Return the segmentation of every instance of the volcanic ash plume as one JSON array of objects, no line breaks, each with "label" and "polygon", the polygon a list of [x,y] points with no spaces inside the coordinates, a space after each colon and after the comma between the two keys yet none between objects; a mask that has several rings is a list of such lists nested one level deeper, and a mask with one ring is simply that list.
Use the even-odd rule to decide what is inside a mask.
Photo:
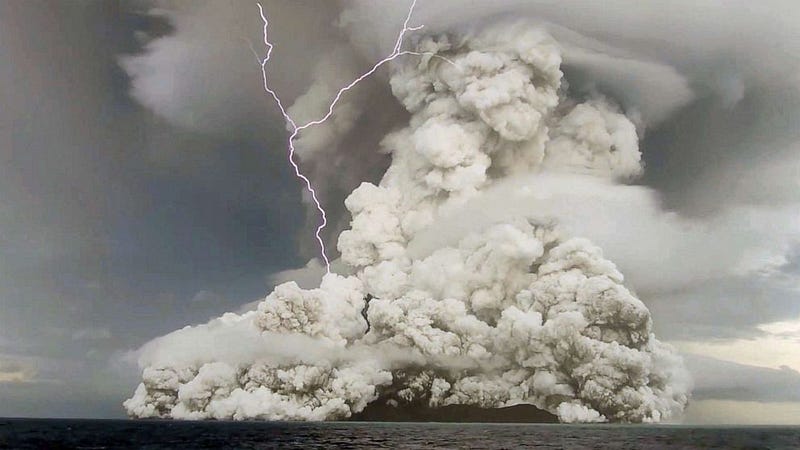
[{"label": "volcanic ash plume", "polygon": [[559,48],[544,31],[522,25],[503,25],[467,37],[441,36],[422,39],[415,48],[427,55],[406,60],[391,76],[392,91],[412,116],[409,125],[383,138],[382,147],[393,159],[379,186],[363,183],[344,203],[352,216],[351,227],[339,236],[338,248],[349,273],[325,275],[319,289],[303,290],[292,281],[278,286],[255,310],[241,315],[227,314],[204,325],[186,328],[151,342],[142,349],[143,381],[124,407],[134,417],[299,420],[344,420],[373,402],[425,407],[465,404],[489,408],[528,403],[556,414],[564,422],[622,421],[639,422],[659,421],[682,411],[689,397],[689,378],[677,353],[654,338],[649,310],[623,283],[623,274],[587,239],[565,235],[554,218],[521,217],[503,220],[464,235],[454,244],[410,254],[407,246],[419,231],[435,225],[438,216],[482,195],[488,188],[509,177],[575,174],[611,183],[632,179],[642,172],[635,125],[608,99],[599,97],[572,99],[562,78]]}]

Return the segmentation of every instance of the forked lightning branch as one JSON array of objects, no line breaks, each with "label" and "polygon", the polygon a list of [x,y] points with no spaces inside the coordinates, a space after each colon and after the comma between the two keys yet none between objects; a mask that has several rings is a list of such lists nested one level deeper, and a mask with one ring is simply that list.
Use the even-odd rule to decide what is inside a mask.
[{"label": "forked lightning branch", "polygon": [[330,262],[321,233],[327,224],[327,215],[311,182],[307,176],[302,173],[296,160],[294,142],[300,132],[310,127],[324,123],[332,116],[335,107],[345,93],[353,88],[359,83],[376,72],[383,65],[402,55],[419,55],[423,53],[401,50],[406,33],[422,29],[422,25],[413,27],[408,26],[416,4],[416,0],[412,0],[411,4],[391,53],[376,63],[367,71],[339,90],[329,105],[327,111],[321,118],[298,125],[287,112],[286,108],[278,95],[270,86],[266,68],[274,48],[268,37],[269,21],[261,4],[257,3],[260,16],[263,22],[263,41],[266,51],[264,58],[259,58],[262,74],[264,91],[272,97],[277,105],[286,123],[290,133],[288,140],[288,160],[294,170],[296,176],[302,180],[320,216],[320,221],[315,232],[315,237],[319,244],[321,257],[325,264],[327,272],[330,273]]}]

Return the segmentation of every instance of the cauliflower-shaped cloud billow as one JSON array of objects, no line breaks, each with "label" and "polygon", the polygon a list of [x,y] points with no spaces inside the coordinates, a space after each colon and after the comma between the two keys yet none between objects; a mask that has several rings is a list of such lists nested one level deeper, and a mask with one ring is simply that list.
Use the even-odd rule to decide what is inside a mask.
[{"label": "cauliflower-shaped cloud billow", "polygon": [[412,115],[407,126],[384,137],[381,150],[392,155],[392,163],[378,184],[363,183],[344,202],[353,219],[337,242],[345,270],[325,275],[318,289],[302,289],[292,282],[281,284],[252,312],[224,315],[206,324],[177,331],[147,344],[141,351],[142,382],[124,406],[131,416],[203,419],[334,420],[352,417],[374,402],[411,407],[473,405],[488,408],[530,404],[553,413],[563,422],[656,422],[680,413],[688,402],[690,385],[684,365],[673,349],[654,338],[649,309],[626,284],[622,274],[589,239],[566,235],[554,218],[503,217],[450,243],[412,254],[407,246],[419,231],[435,225],[438,216],[482,195],[488,188],[515,175],[571,173],[616,182],[633,178],[642,172],[636,127],[609,98],[572,98],[561,79],[559,46],[543,31],[520,24],[489,27],[470,36],[440,36],[421,39],[415,48],[424,54],[395,68],[391,81],[393,93]]}]

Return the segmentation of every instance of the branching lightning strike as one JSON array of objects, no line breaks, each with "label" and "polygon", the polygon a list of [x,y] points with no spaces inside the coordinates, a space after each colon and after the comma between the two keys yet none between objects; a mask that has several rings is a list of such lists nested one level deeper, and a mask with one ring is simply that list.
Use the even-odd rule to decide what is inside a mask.
[{"label": "branching lightning strike", "polygon": [[411,27],[409,25],[417,0],[413,0],[403,23],[403,27],[398,36],[393,50],[390,54],[373,65],[373,67],[340,89],[330,104],[326,114],[321,118],[299,125],[290,117],[278,95],[269,86],[266,66],[271,57],[274,46],[268,39],[268,31],[269,21],[265,15],[261,3],[257,3],[260,15],[263,22],[263,40],[266,51],[264,59],[258,57],[261,67],[264,90],[274,99],[289,128],[290,134],[288,141],[288,159],[294,170],[297,177],[303,181],[321,217],[321,221],[316,230],[315,235],[320,247],[321,256],[325,263],[327,271],[330,274],[330,263],[321,234],[327,223],[326,212],[319,200],[316,192],[311,182],[301,171],[295,159],[294,140],[301,131],[313,126],[321,124],[326,121],[332,116],[334,108],[341,98],[343,94],[374,73],[383,65],[402,55],[422,55],[426,53],[401,50],[406,33],[422,29],[423,25]]}]

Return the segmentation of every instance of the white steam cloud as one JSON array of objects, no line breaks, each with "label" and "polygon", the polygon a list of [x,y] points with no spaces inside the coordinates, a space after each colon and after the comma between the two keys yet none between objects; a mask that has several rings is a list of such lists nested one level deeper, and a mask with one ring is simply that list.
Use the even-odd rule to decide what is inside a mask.
[{"label": "white steam cloud", "polygon": [[[406,61],[391,74],[391,90],[411,115],[408,125],[384,137],[381,150],[391,155],[391,164],[378,185],[363,182],[344,202],[353,219],[337,241],[343,269],[324,277],[318,289],[302,289],[292,281],[279,285],[256,309],[240,315],[229,313],[204,325],[182,329],[149,343],[141,350],[142,382],[124,406],[135,417],[297,420],[344,420],[373,402],[431,407],[459,404],[498,407],[527,403],[551,412],[565,422],[655,422],[680,414],[689,399],[690,382],[682,362],[673,349],[654,338],[649,310],[626,284],[621,272],[574,224],[535,213],[536,208],[505,208],[502,213],[470,207],[492,198],[506,184],[521,177],[579,184],[578,197],[590,187],[621,189],[617,184],[642,174],[636,126],[613,101],[598,94],[576,97],[562,81],[562,51],[546,31],[523,23],[503,23],[470,34],[427,36],[415,44],[416,51],[439,54]],[[472,223],[442,241],[429,238],[437,225],[455,216]],[[536,182],[524,186],[536,196]]]}]

